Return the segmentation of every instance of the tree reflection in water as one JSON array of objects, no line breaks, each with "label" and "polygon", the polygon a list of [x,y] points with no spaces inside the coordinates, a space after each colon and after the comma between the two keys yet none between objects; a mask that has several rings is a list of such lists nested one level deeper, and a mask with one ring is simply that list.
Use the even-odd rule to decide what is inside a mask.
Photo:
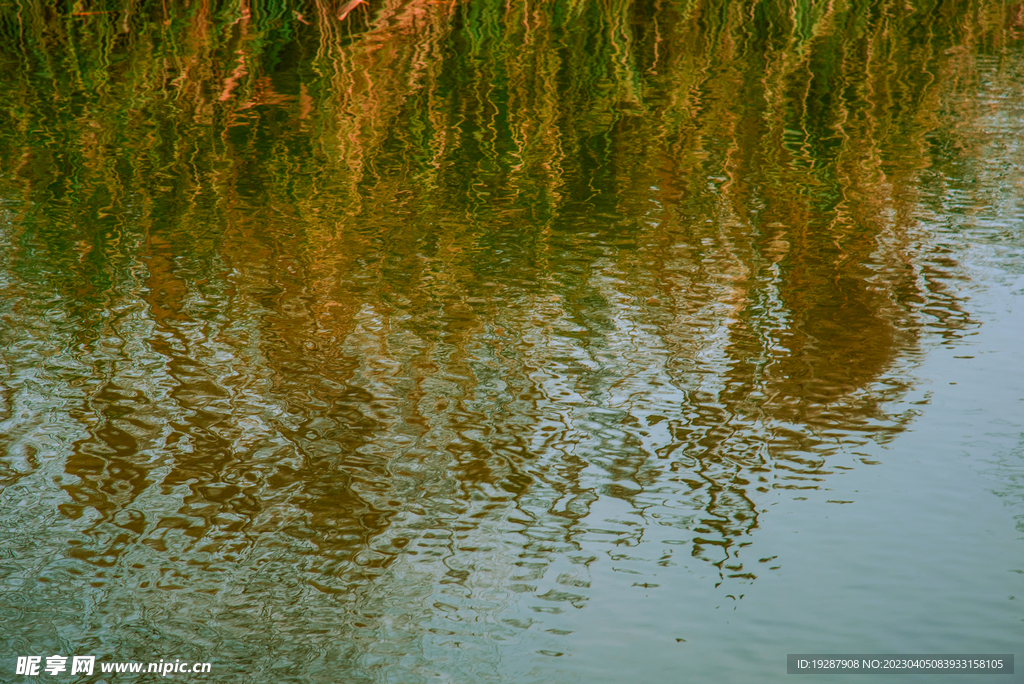
[{"label": "tree reflection in water", "polygon": [[[221,642],[242,662],[279,650],[268,673],[331,667],[370,681],[391,652],[405,655],[409,673],[436,667],[408,650],[429,632],[466,639],[524,626],[502,612],[520,600],[548,613],[587,604],[587,569],[598,547],[621,559],[665,526],[723,581],[749,583],[764,566],[743,557],[769,490],[816,488],[829,477],[829,456],[898,434],[913,416],[897,404],[923,335],[959,336],[974,324],[948,283],[958,264],[918,226],[927,169],[967,155],[974,112],[949,110],[953,95],[974,77],[973,51],[997,49],[1016,37],[1021,16],[999,3],[946,2],[927,25],[905,2],[816,7],[778,2],[516,4],[407,1],[372,3],[337,20],[338,8],[319,2],[303,11],[268,5],[135,3],[92,13],[22,3],[2,9],[5,125],[1,134],[4,264],[3,479],[10,493],[39,489],[60,515],[25,510],[2,535],[16,544],[16,526],[53,531],[24,576],[90,587],[76,616],[46,617],[96,645],[147,652],[158,631],[163,653]],[[24,637],[48,644],[51,633],[34,622]],[[470,662],[488,662],[486,638]],[[650,563],[677,563],[659,549]]]}]

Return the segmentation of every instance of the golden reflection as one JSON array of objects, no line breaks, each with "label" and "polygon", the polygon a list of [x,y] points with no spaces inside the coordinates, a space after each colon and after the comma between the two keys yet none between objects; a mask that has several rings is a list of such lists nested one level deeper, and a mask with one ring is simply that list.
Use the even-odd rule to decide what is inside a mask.
[{"label": "golden reflection", "polygon": [[[0,151],[10,163],[0,178],[9,323],[3,336],[55,361],[32,383],[12,370],[4,382],[2,417],[35,395],[59,396],[47,457],[61,465],[62,515],[81,524],[67,554],[97,568],[138,567],[140,586],[226,593],[220,573],[274,567],[283,593],[291,576],[274,564],[286,557],[305,588],[331,599],[356,637],[366,640],[385,620],[347,593],[373,579],[408,597],[410,615],[434,605],[395,578],[438,571],[455,587],[515,571],[526,587],[561,553],[582,569],[593,537],[619,550],[640,544],[629,525],[610,531],[592,513],[601,502],[672,509],[692,554],[714,565],[721,581],[753,581],[757,571],[738,555],[758,526],[758,496],[774,488],[817,488],[836,452],[899,433],[910,419],[891,407],[909,382],[899,371],[927,334],[960,335],[972,319],[942,282],[952,265],[918,234],[923,174],[936,163],[936,134],[950,158],[970,153],[978,112],[956,95],[973,73],[969,54],[1008,46],[1021,32],[1020,17],[1000,3],[947,2],[927,34],[909,3],[663,2],[316,2],[296,10],[270,2],[130,3],[93,14],[23,2],[1,8],[6,116]],[[28,432],[8,429],[1,476],[11,483],[42,466],[18,445]],[[580,608],[584,589],[537,598]],[[490,545],[499,534],[519,535],[520,545]]]}]

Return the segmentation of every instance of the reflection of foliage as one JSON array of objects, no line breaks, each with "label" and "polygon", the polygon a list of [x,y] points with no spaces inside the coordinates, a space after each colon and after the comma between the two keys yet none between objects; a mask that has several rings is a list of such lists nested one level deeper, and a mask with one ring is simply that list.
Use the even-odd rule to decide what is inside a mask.
[{"label": "reflection of foliage", "polygon": [[[261,534],[282,533],[325,593],[383,572],[418,531],[465,515],[468,530],[502,501],[540,520],[523,554],[577,542],[597,493],[629,501],[664,479],[693,504],[694,552],[741,579],[753,576],[734,558],[738,540],[756,527],[755,492],[766,487],[812,486],[824,459],[839,446],[901,430],[877,384],[921,336],[916,310],[939,311],[946,332],[963,327],[967,317],[941,289],[941,261],[921,260],[908,237],[920,171],[933,162],[930,134],[940,126],[942,98],[966,76],[969,51],[1003,48],[1020,32],[1021,5],[977,0],[945,3],[728,1],[507,3],[422,0],[351,3],[24,2],[0,6],[3,117],[0,198],[13,207],[8,266],[29,297],[58,299],[65,319],[52,334],[93,388],[74,392],[71,502],[62,509],[72,519],[94,509],[114,532],[76,557],[113,564],[131,536],[161,550],[175,529],[207,564],[234,559]],[[153,454],[171,455],[160,486],[190,489],[179,507],[155,521],[117,522],[154,483]],[[602,489],[585,475],[596,464],[616,483]],[[419,528],[395,523],[410,507],[420,512]]]}]

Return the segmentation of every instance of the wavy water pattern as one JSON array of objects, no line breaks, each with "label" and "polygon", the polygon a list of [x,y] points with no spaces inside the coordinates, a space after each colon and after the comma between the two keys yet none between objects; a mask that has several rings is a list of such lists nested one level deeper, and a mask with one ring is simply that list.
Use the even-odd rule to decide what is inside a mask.
[{"label": "wavy water pattern", "polygon": [[[605,681],[601,641],[573,641],[591,623],[630,624],[633,595],[735,603],[788,573],[768,524],[774,505],[814,500],[793,526],[810,531],[834,506],[843,479],[880,465],[931,408],[927,360],[970,343],[989,315],[978,292],[1018,282],[1024,237],[1022,6],[1008,2],[529,2],[385,0],[360,3],[192,2],[22,3],[0,7],[3,122],[0,131],[0,572],[4,653],[93,653],[107,660],[215,659],[217,681]],[[1019,445],[1011,428],[992,436],[997,494],[1020,516]],[[641,619],[640,634],[678,628],[679,603],[664,603]]]}]

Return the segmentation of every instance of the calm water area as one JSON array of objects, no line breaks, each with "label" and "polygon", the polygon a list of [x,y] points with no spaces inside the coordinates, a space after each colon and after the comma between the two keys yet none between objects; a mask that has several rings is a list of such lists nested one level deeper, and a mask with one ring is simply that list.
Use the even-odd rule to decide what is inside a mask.
[{"label": "calm water area", "polygon": [[[786,675],[787,653],[1024,654],[1024,4],[1009,1],[593,0],[510,2],[487,0],[17,2],[0,3],[0,681],[33,681],[14,672],[17,656],[95,655],[99,661],[208,661],[212,672],[170,680],[267,683],[836,682],[840,675]],[[890,675],[873,682],[974,682],[979,675]],[[154,676],[97,673],[51,681],[154,681]],[[1024,682],[1020,661],[1014,675],[983,675],[980,682]]]}]

